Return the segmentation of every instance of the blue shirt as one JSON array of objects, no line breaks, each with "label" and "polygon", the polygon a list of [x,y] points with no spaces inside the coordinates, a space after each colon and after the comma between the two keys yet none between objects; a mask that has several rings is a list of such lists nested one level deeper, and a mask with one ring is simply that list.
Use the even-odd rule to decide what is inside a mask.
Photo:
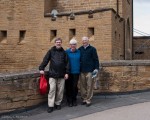
[{"label": "blue shirt", "polygon": [[72,52],[70,48],[66,50],[66,54],[67,53],[70,65],[70,73],[73,74],[79,74],[80,72],[80,51],[77,49],[76,51]]}]

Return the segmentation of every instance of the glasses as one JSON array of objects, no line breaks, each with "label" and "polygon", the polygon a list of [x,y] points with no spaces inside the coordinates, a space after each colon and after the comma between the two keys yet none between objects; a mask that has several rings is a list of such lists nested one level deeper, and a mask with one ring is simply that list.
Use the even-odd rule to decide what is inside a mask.
[{"label": "glasses", "polygon": [[61,42],[55,42],[58,43],[63,43]]}]

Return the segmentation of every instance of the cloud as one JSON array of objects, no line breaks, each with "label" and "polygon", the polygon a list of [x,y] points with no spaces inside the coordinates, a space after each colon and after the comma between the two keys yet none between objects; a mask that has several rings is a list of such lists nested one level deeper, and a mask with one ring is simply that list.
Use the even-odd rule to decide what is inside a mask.
[{"label": "cloud", "polygon": [[[148,34],[150,34],[150,26],[149,28],[150,24],[149,20],[150,18],[150,13],[149,15],[150,7],[150,0],[134,0],[134,17],[133,15],[134,19],[133,17],[134,23],[133,21],[134,25],[134,28],[144,32]],[[135,35],[136,35],[135,31],[134,34]]]},{"label": "cloud", "polygon": [[133,2],[142,3],[150,3],[150,0],[136,0]]}]

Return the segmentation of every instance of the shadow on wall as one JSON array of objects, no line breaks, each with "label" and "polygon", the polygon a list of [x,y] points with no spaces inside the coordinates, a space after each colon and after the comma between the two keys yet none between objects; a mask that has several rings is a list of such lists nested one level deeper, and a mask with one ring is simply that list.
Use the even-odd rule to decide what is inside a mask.
[{"label": "shadow on wall", "polygon": [[49,13],[54,9],[58,11],[59,12],[63,12],[64,11],[64,7],[60,4],[58,0],[44,0],[44,13]]}]

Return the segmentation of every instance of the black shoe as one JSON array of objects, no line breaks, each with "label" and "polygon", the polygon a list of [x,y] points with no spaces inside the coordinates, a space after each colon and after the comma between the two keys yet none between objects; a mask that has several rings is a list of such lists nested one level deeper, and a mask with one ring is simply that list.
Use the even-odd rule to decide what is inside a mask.
[{"label": "black shoe", "polygon": [[53,107],[48,107],[47,112],[49,113],[53,112]]},{"label": "black shoe", "polygon": [[86,103],[86,107],[87,107],[91,106],[91,103]]},{"label": "black shoe", "polygon": [[85,105],[86,103],[87,102],[82,102],[81,105]]},{"label": "black shoe", "polygon": [[77,102],[75,100],[73,103],[73,106],[77,106]]},{"label": "black shoe", "polygon": [[58,110],[62,109],[61,108],[61,105],[57,105],[54,107]]},{"label": "black shoe", "polygon": [[68,106],[71,107],[74,105],[72,103],[68,103]]}]

